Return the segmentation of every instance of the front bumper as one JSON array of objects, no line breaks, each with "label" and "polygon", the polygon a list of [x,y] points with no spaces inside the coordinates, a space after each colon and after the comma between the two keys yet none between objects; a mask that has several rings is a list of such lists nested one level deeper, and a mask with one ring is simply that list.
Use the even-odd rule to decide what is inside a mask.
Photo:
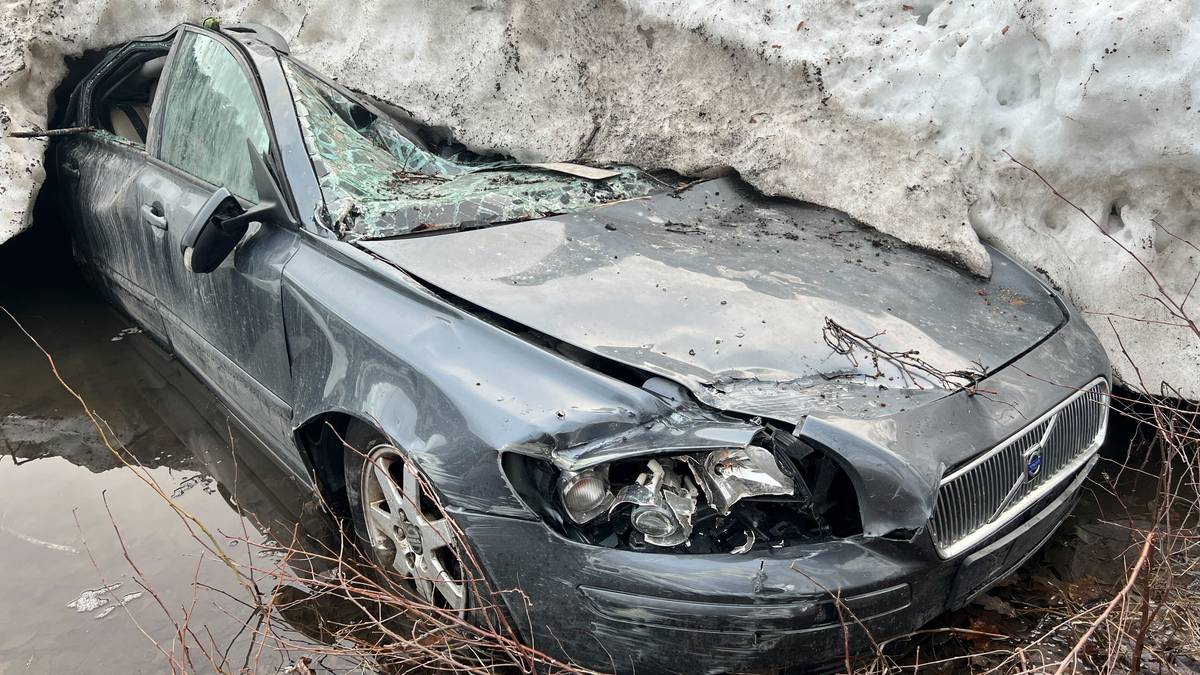
[{"label": "front bumper", "polygon": [[957,559],[943,561],[930,553],[931,543],[845,541],[776,551],[760,556],[696,556],[640,553],[587,546],[564,540],[540,523],[476,514],[459,515],[499,590],[520,588],[522,593],[504,593],[512,619],[527,643],[560,659],[605,672],[635,673],[714,673],[784,667],[806,672],[843,663],[847,655],[869,654],[873,646],[915,630],[943,612],[963,605],[991,584],[1012,572],[1041,547],[1072,509],[1094,458],[1057,494],[1031,507],[989,544]]},{"label": "front bumper", "polygon": [[[504,593],[513,622],[529,645],[557,657],[605,672],[721,672],[781,668],[809,671],[843,663],[848,649],[853,655],[915,630],[944,611],[959,607],[1014,570],[1041,547],[1071,510],[1094,461],[1093,457],[1057,490],[1042,497],[969,550],[947,560],[939,556],[926,530],[908,542],[873,536],[831,541],[743,555],[684,555],[626,551],[584,545],[564,539],[541,522],[463,512],[457,515],[497,590],[520,588],[522,593]],[[967,442],[989,448],[1094,379],[1109,376],[1107,357],[1086,324],[1075,318],[1014,364],[990,376],[983,384],[1021,403],[1016,414],[1010,401],[955,395],[913,411],[895,438],[907,456],[920,451],[919,444]]]}]

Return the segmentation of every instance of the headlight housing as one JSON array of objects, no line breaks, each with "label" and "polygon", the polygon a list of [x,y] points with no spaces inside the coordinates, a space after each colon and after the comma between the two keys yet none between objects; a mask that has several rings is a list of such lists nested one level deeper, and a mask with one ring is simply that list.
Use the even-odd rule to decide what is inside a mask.
[{"label": "headlight housing", "polygon": [[607,465],[577,472],[571,471],[564,471],[560,473],[558,481],[558,492],[567,515],[576,523],[585,523],[595,518],[609,508],[613,501],[613,496],[610,491],[607,474]]},{"label": "headlight housing", "polygon": [[812,540],[858,534],[862,531],[854,490],[844,471],[825,455],[784,432],[764,433],[746,446],[688,452],[646,453],[576,470],[562,470],[544,459],[509,453],[503,458],[507,475],[525,502],[557,530],[572,539],[590,544],[635,550],[669,550],[680,553],[743,553],[756,548],[779,547]]}]

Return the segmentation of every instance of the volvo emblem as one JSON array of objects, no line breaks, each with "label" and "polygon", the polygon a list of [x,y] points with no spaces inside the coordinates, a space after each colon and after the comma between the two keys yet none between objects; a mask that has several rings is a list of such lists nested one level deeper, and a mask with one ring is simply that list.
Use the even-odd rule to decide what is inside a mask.
[{"label": "volvo emblem", "polygon": [[1040,447],[1035,447],[1024,453],[1025,475],[1025,480],[1030,481],[1037,477],[1041,470],[1043,464],[1043,460]]}]

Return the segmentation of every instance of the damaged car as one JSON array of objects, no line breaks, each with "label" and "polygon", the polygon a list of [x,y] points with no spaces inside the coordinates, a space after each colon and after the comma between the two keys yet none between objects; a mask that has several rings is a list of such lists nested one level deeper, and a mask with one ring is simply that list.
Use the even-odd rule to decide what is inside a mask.
[{"label": "damaged car", "polygon": [[1106,431],[1110,370],[1103,348],[1066,300],[999,251],[989,248],[994,273],[984,280],[819,206],[764,197],[733,176],[696,180],[630,166],[532,162],[478,153],[395,106],[355,93],[295,60],[281,36],[260,25],[184,26],[113,49],[77,83],[60,122],[79,131],[54,138],[53,161],[76,257],[112,301],[197,375],[276,460],[347,514],[362,548],[438,606],[465,611],[472,603],[456,546],[468,546],[494,588],[522,590],[501,595],[523,640],[563,660],[601,670],[662,673],[684,660],[698,672],[820,666],[917,628],[947,609],[962,606],[1036,552],[1072,509]]}]

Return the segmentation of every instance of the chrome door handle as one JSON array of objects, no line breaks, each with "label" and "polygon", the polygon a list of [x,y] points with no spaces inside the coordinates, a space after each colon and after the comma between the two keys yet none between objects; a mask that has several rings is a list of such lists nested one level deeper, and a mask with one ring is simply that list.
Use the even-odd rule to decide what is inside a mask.
[{"label": "chrome door handle", "polygon": [[157,202],[150,204],[143,204],[141,207],[141,213],[143,220],[152,226],[163,230],[167,229],[167,220],[165,215],[163,214],[161,205]]}]

